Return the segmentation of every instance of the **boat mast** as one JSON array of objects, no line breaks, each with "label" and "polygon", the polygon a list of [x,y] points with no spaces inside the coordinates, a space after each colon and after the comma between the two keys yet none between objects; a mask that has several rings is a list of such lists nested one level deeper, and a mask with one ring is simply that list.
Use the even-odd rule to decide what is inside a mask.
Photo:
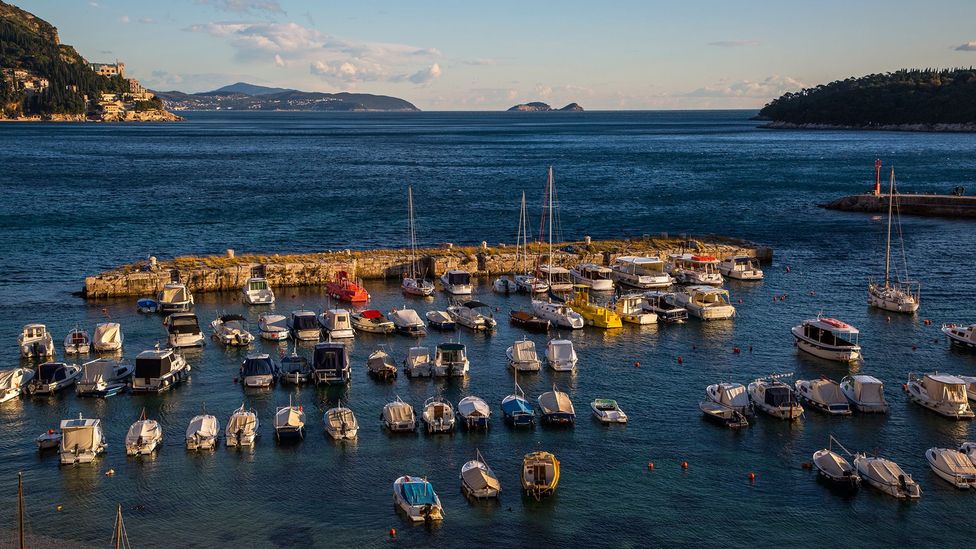
[{"label": "boat mast", "polygon": [[521,234],[523,252],[521,256],[521,271],[525,274],[529,274],[526,269],[527,243],[527,235],[528,229],[527,223],[526,202],[525,193],[523,190],[521,200],[521,207],[520,212],[519,227]]},{"label": "boat mast", "polygon": [[24,519],[23,483],[22,472],[18,472],[18,540],[20,549],[26,549],[26,543]]},{"label": "boat mast", "polygon": [[552,278],[553,259],[552,254],[552,225],[553,221],[552,217],[553,199],[553,171],[551,165],[548,170],[547,186],[548,200],[548,263],[549,267],[547,270],[547,283],[551,288]]},{"label": "boat mast", "polygon": [[889,198],[888,219],[887,234],[885,258],[885,269],[884,286],[887,290],[889,286],[890,258],[891,238],[892,216],[894,196],[893,192],[894,186],[894,169],[892,166],[889,187]]},{"label": "boat mast", "polygon": [[411,254],[410,258],[411,274],[411,278],[416,278],[416,265],[415,242],[415,237],[414,218],[412,196],[412,186],[408,186],[408,218],[409,216],[408,230],[410,234],[411,244]]}]

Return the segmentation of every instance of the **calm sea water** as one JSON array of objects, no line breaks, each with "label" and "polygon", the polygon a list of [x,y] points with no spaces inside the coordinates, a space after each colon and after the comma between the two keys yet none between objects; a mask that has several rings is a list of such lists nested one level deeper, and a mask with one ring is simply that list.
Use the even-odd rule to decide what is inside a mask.
[{"label": "calm sea water", "polygon": [[[110,540],[115,505],[123,504],[130,538],[137,546],[371,546],[389,543],[388,529],[397,528],[397,544],[461,546],[475,543],[622,546],[776,545],[821,546],[825,535],[862,546],[916,543],[954,547],[971,546],[973,495],[953,489],[928,470],[923,451],[976,439],[971,423],[948,421],[907,402],[900,388],[910,370],[974,374],[976,355],[950,350],[937,329],[942,321],[976,321],[971,221],[903,218],[906,263],[923,284],[923,308],[917,316],[888,316],[865,307],[865,284],[882,267],[883,222],[870,216],[820,210],[814,204],[870,187],[875,157],[896,168],[902,190],[926,192],[976,185],[976,136],[850,132],[775,132],[756,129],[747,112],[591,113],[545,115],[492,113],[352,114],[190,113],[182,125],[0,125],[0,335],[0,367],[19,365],[15,336],[26,322],[45,322],[59,343],[75,323],[91,328],[107,314],[123,323],[128,358],[164,338],[158,317],[136,315],[132,300],[88,302],[76,296],[85,275],[148,256],[240,252],[291,252],[404,245],[406,185],[413,185],[422,244],[513,241],[521,190],[529,196],[530,216],[538,218],[547,165],[555,168],[564,238],[716,233],[751,239],[775,247],[776,259],[762,284],[729,284],[740,315],[732,322],[624,329],[614,334],[588,329],[571,334],[581,359],[576,376],[545,372],[519,380],[532,399],[555,384],[571,393],[580,418],[574,429],[513,432],[502,424],[498,404],[514,383],[505,365],[505,349],[523,334],[503,323],[491,338],[460,331],[472,359],[471,377],[464,384],[407,380],[384,386],[366,378],[365,357],[383,343],[401,360],[411,340],[360,335],[351,345],[354,380],[346,391],[276,389],[246,394],[233,381],[242,353],[211,345],[191,354],[192,381],[160,397],[123,395],[104,401],[76,399],[71,392],[54,398],[14,401],[0,406],[0,527],[12,543],[17,471],[24,472],[31,532],[98,546]],[[800,378],[846,376],[848,368],[796,354],[788,328],[822,311],[859,326],[866,359],[860,369],[885,380],[892,413],[882,417],[827,418],[812,411],[794,425],[760,416],[745,432],[733,433],[703,422],[696,405],[708,383],[793,371]],[[866,489],[854,497],[838,497],[800,467],[833,433],[851,449],[881,452],[913,474],[925,490],[921,501],[906,504]],[[378,424],[382,405],[397,395],[417,406],[438,392],[455,402],[475,393],[493,405],[496,416],[488,434],[388,436]],[[188,455],[182,447],[186,424],[204,406],[224,422],[242,400],[259,412],[262,436],[255,451]],[[111,446],[95,466],[59,469],[56,455],[37,455],[33,437],[79,412],[102,419]],[[437,527],[409,526],[393,510],[390,484],[401,474],[428,475],[446,507],[446,521]],[[538,448],[553,451],[563,463],[557,496],[539,503],[519,496],[518,471],[523,454]],[[458,471],[480,449],[503,482],[501,502],[470,504],[459,492]],[[122,439],[143,408],[164,427],[165,444],[154,459],[125,458]],[[290,396],[308,411],[308,437],[297,446],[277,447],[271,429],[273,410]],[[322,433],[321,413],[340,398],[354,409],[362,426],[357,443],[336,445]],[[401,297],[396,286],[370,283],[374,307],[386,310],[408,303],[421,311],[446,306],[443,294],[428,302]],[[632,419],[626,427],[607,428],[590,419],[587,404],[596,397],[616,398]],[[234,295],[199,295],[197,312],[205,324],[222,311],[245,311]],[[280,290],[277,311],[325,305],[323,290]],[[483,279],[476,294],[505,313],[528,299],[493,295]],[[424,343],[431,347],[450,336],[431,335]],[[276,354],[280,348],[261,342],[256,347]]]}]

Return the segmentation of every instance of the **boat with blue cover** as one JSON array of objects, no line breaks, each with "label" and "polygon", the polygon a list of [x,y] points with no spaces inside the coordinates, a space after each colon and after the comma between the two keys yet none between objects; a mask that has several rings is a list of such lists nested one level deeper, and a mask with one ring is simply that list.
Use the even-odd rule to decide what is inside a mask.
[{"label": "boat with blue cover", "polygon": [[501,405],[505,421],[511,426],[515,427],[528,426],[533,426],[535,422],[535,413],[533,408],[529,401],[525,398],[525,394],[516,381],[514,393],[510,394],[503,398]]},{"label": "boat with blue cover", "polygon": [[430,482],[423,478],[404,475],[396,479],[393,485],[394,504],[413,522],[419,522],[438,521],[443,519],[443,509],[439,498]]}]

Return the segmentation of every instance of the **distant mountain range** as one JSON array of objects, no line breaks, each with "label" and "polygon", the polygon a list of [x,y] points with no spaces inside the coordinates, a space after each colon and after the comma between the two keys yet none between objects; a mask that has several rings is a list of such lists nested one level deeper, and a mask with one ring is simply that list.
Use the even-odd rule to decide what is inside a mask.
[{"label": "distant mountain range", "polygon": [[336,93],[306,92],[292,89],[269,87],[240,82],[211,91],[189,94],[177,91],[155,92],[170,110],[214,111],[223,110],[266,111],[382,111],[415,112],[420,110],[410,102],[394,97],[361,93]]},{"label": "distant mountain range", "polygon": [[547,103],[541,102],[528,102],[530,103],[518,104],[506,110],[513,112],[548,112],[557,111],[582,112],[583,108],[577,103],[571,103],[559,109],[555,109]]}]

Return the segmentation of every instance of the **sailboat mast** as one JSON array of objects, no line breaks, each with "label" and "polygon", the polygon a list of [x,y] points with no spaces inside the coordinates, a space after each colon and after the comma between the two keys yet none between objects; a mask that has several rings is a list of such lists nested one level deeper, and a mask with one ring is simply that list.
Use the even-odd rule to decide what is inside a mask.
[{"label": "sailboat mast", "polygon": [[525,191],[522,192],[521,203],[519,225],[522,241],[521,270],[523,274],[527,274],[526,266],[527,246],[527,230],[528,228],[527,223],[526,206]]},{"label": "sailboat mast", "polygon": [[409,219],[408,226],[408,231],[410,235],[411,243],[411,255],[410,259],[411,273],[411,278],[416,278],[415,240],[414,219],[412,197],[412,186],[408,186],[408,215]]},{"label": "sailboat mast", "polygon": [[121,504],[118,505],[115,533],[116,545],[116,549],[120,549],[122,546],[122,513]]},{"label": "sailboat mast", "polygon": [[548,171],[547,191],[548,195],[548,258],[549,268],[547,271],[547,282],[551,288],[552,277],[551,275],[553,266],[552,247],[552,225],[553,221],[552,217],[553,199],[553,173],[551,165]]},{"label": "sailboat mast", "polygon": [[892,166],[889,187],[889,198],[888,219],[887,234],[885,258],[885,268],[884,287],[888,289],[889,285],[890,262],[891,240],[892,218],[894,195],[894,169]]},{"label": "sailboat mast", "polygon": [[18,472],[18,531],[19,549],[26,549],[26,543],[24,519],[23,483],[22,472]]}]

